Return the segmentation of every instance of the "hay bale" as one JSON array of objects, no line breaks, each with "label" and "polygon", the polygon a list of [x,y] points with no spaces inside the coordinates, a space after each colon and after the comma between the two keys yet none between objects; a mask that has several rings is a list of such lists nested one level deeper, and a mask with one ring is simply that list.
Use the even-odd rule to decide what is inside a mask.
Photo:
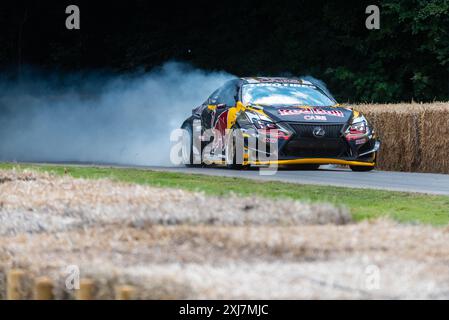
[{"label": "hay bale", "polygon": [[379,169],[386,170],[416,172],[449,173],[449,103],[442,103],[420,104],[415,103],[389,104],[367,104],[355,106],[355,109],[362,111],[374,126],[379,137],[382,141],[382,147],[379,153],[378,164]]}]

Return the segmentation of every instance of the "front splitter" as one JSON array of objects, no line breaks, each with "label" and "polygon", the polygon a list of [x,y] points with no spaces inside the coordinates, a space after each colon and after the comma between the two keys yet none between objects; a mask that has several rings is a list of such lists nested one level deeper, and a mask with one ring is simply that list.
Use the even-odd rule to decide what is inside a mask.
[{"label": "front splitter", "polygon": [[368,162],[348,160],[329,158],[301,158],[299,159],[280,160],[262,161],[249,162],[246,164],[259,165],[269,165],[273,164],[282,165],[307,164],[330,164],[359,166],[363,166],[374,167],[376,162]]}]

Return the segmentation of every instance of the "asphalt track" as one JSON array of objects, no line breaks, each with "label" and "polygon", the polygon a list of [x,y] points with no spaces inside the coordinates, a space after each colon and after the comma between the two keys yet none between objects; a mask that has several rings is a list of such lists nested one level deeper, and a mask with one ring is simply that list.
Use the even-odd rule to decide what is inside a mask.
[{"label": "asphalt track", "polygon": [[[449,174],[443,174],[419,173],[395,172],[379,171],[375,170],[370,172],[352,172],[351,170],[339,168],[332,166],[323,166],[318,170],[299,170],[279,169],[272,175],[261,175],[258,169],[244,170],[234,170],[223,168],[192,168],[168,166],[136,166],[132,165],[71,163],[73,165],[112,167],[136,168],[144,170],[164,171],[195,174],[200,174],[217,176],[245,178],[263,181],[277,181],[304,184],[339,186],[355,188],[378,189],[386,190],[434,194],[449,195]],[[59,165],[71,165],[69,164],[63,164],[59,163]]]},{"label": "asphalt track", "polygon": [[177,172],[201,174],[220,176],[233,177],[248,178],[257,180],[290,182],[292,183],[322,185],[351,187],[354,188],[365,188],[424,193],[449,195],[449,175],[443,174],[415,173],[377,171],[367,172],[353,172],[348,169],[344,169],[327,166],[323,166],[323,169],[315,170],[294,170],[280,169],[273,175],[261,175],[258,170],[246,170],[240,171],[221,168],[195,168],[173,167],[145,167],[146,169]]}]

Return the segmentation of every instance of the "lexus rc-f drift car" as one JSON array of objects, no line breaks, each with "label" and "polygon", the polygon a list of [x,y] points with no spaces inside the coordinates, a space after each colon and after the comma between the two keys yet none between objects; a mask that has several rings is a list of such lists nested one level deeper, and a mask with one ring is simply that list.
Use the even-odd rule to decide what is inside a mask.
[{"label": "lexus rc-f drift car", "polygon": [[377,154],[380,144],[371,125],[361,113],[350,108],[339,105],[329,92],[317,83],[298,78],[279,78],[257,77],[233,79],[227,82],[213,93],[202,105],[192,110],[192,114],[182,125],[184,136],[182,147],[183,162],[187,165],[199,165],[216,164],[236,168],[247,166],[261,166],[273,163],[280,165],[299,165],[315,170],[322,164],[349,165],[353,171],[370,171],[375,167]]}]

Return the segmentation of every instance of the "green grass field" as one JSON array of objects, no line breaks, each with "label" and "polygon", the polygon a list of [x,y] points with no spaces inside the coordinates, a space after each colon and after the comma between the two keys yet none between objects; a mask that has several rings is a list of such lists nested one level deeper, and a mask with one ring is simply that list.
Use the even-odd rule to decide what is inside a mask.
[{"label": "green grass field", "polygon": [[[442,196],[411,193],[326,186],[303,185],[278,182],[262,182],[248,179],[187,174],[181,173],[161,172],[136,169],[96,167],[67,166],[67,174],[76,177],[93,179],[102,178],[109,178],[113,180],[163,187],[179,188],[194,191],[201,191],[211,195],[225,195],[231,193],[247,196],[256,195],[271,198],[287,198],[304,201],[321,202],[327,202],[348,207],[355,220],[371,219],[381,217],[388,217],[403,223],[423,223],[435,225],[447,225],[449,221],[449,196]],[[65,170],[63,166],[47,165],[22,165],[5,163],[0,165],[0,169],[10,169],[14,167],[18,169],[32,169],[51,172],[63,175]]]}]

